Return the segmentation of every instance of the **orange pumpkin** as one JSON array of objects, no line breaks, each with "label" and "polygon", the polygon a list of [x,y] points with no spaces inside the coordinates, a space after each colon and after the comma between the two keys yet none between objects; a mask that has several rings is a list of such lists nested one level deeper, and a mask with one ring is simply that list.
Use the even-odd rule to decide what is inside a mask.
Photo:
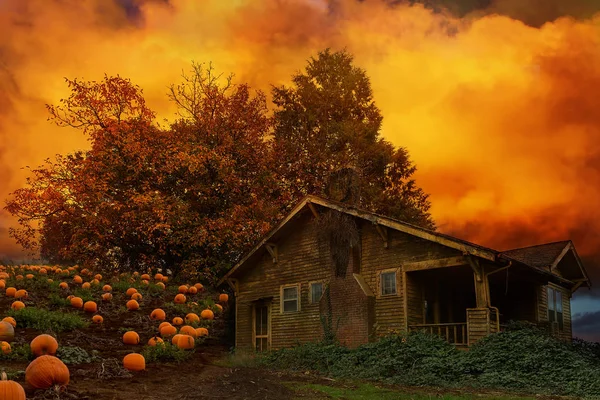
[{"label": "orange pumpkin", "polygon": [[6,317],[2,319],[3,322],[7,322],[11,324],[14,327],[18,326],[16,320],[12,317]]},{"label": "orange pumpkin", "polygon": [[133,288],[130,288],[126,291],[126,295],[130,297],[135,293],[137,293],[137,289]]},{"label": "orange pumpkin", "polygon": [[135,300],[129,300],[126,304],[127,309],[130,311],[134,311],[139,309],[139,303]]},{"label": "orange pumpkin", "polygon": [[192,336],[185,334],[181,334],[176,343],[177,347],[183,349],[193,349],[195,344],[195,340]]},{"label": "orange pumpkin", "polygon": [[160,280],[164,283],[165,283],[167,282],[169,278],[166,276],[162,276],[164,277]]},{"label": "orange pumpkin", "polygon": [[165,277],[162,274],[158,273],[156,275],[155,273],[154,279],[158,281],[163,281],[161,280]]},{"label": "orange pumpkin", "polygon": [[99,324],[103,323],[103,317],[100,315],[95,315],[92,317],[92,321],[95,323]]},{"label": "orange pumpkin", "polygon": [[183,323],[183,319],[180,317],[175,317],[172,322],[173,322],[173,325],[182,325]]},{"label": "orange pumpkin", "polygon": [[108,292],[112,291],[112,287],[109,285],[104,285],[102,288],[102,289],[104,292]]},{"label": "orange pumpkin", "polygon": [[195,338],[197,338],[197,334],[196,329],[189,325],[184,325],[186,326],[181,327],[179,333],[182,334],[191,336]]},{"label": "orange pumpkin", "polygon": [[17,291],[17,289],[13,287],[7,287],[5,291],[5,295],[8,297],[15,297],[15,295]]},{"label": "orange pumpkin", "polygon": [[84,303],[83,304],[83,299],[79,297],[74,297],[70,299],[71,305],[75,308],[82,308]]},{"label": "orange pumpkin", "polygon": [[134,293],[131,297],[131,299],[138,301],[138,302],[142,300],[143,297],[141,293],[137,292],[138,293]]},{"label": "orange pumpkin", "polygon": [[160,323],[158,328],[160,332],[160,328],[161,330],[164,326],[171,325],[171,323],[170,323],[166,321],[161,323]]},{"label": "orange pumpkin", "polygon": [[98,306],[97,308],[97,303],[93,301],[87,301],[83,306],[84,311],[86,312],[93,313],[97,312]]},{"label": "orange pumpkin", "polygon": [[133,345],[139,344],[140,342],[140,338],[138,334],[134,331],[127,331],[123,336],[123,343]]},{"label": "orange pumpkin", "polygon": [[171,340],[172,344],[177,345],[177,343],[182,335],[181,334],[177,334],[173,336]]},{"label": "orange pumpkin", "polygon": [[189,323],[198,322],[200,321],[200,319],[197,314],[193,313],[188,313],[185,318],[186,321],[189,325]]},{"label": "orange pumpkin", "polygon": [[45,268],[41,268],[39,271],[39,273],[44,275],[47,274],[47,270]]},{"label": "orange pumpkin", "polygon": [[102,275],[100,274],[96,274],[94,277],[94,279],[99,281],[102,280]]},{"label": "orange pumpkin", "polygon": [[214,318],[214,314],[210,309],[206,309],[202,311],[200,316],[201,316],[202,320],[203,319],[213,320]]},{"label": "orange pumpkin", "polygon": [[166,337],[174,335],[177,333],[177,328],[172,325],[166,325],[159,329],[159,331],[162,337]]},{"label": "orange pumpkin", "polygon": [[219,302],[222,303],[227,303],[228,301],[228,295],[223,293],[219,295]]},{"label": "orange pumpkin", "polygon": [[189,286],[188,293],[194,295],[192,294],[197,294],[198,290],[197,291],[196,287],[192,286],[190,288]]},{"label": "orange pumpkin", "polygon": [[0,344],[0,351],[4,354],[10,354],[11,352],[11,347],[9,343],[5,341],[1,341]]},{"label": "orange pumpkin", "polygon": [[175,296],[174,301],[175,303],[180,304],[184,304],[186,301],[186,296],[183,294],[179,294]]},{"label": "orange pumpkin", "polygon": [[100,281],[96,279],[93,279],[90,283],[93,285],[99,285],[100,283]]},{"label": "orange pumpkin", "polygon": [[194,284],[194,286],[198,291],[202,291],[203,289],[203,285],[201,283],[198,283]]},{"label": "orange pumpkin", "polygon": [[157,286],[164,290],[165,288],[165,284],[161,282],[157,282],[159,283],[156,283],[156,287]]},{"label": "orange pumpkin", "polygon": [[34,277],[34,275],[32,274],[27,274],[26,277],[28,279],[33,279]]},{"label": "orange pumpkin", "polygon": [[144,274],[139,277],[143,280],[150,280],[150,276],[148,274]]},{"label": "orange pumpkin", "polygon": [[59,288],[64,289],[68,289],[69,286],[68,283],[64,282],[62,282],[59,284]]},{"label": "orange pumpkin", "polygon": [[164,344],[163,338],[162,340],[160,337],[154,337],[150,338],[148,342],[148,345],[153,347],[159,344]]},{"label": "orange pumpkin", "polygon": [[82,285],[82,289],[90,289],[91,285],[90,282],[84,282]]},{"label": "orange pumpkin", "polygon": [[30,344],[31,352],[37,357],[44,355],[55,355],[58,349],[59,345],[55,338],[47,334],[41,334],[33,339]]},{"label": "orange pumpkin", "polygon": [[26,381],[35,389],[47,389],[55,385],[63,387],[69,384],[70,374],[68,368],[61,360],[54,356],[48,355],[42,355],[31,362],[26,369],[25,374]]},{"label": "orange pumpkin", "polygon": [[20,310],[26,307],[24,303],[20,301],[16,301],[12,303],[11,308],[14,310]]},{"label": "orange pumpkin", "polygon": [[188,292],[188,287],[185,285],[181,285],[180,287],[179,285],[178,291],[179,293],[184,294]]},{"label": "orange pumpkin", "polygon": [[154,310],[153,310],[150,315],[150,319],[155,320],[160,320],[162,321],[166,319],[166,315],[165,311],[159,308]]},{"label": "orange pumpkin", "polygon": [[14,296],[16,298],[21,298],[26,299],[28,296],[28,294],[26,290],[22,289],[21,290],[17,290]]},{"label": "orange pumpkin", "polygon": [[103,301],[107,302],[111,300],[112,300],[113,296],[111,293],[105,293],[101,296]]},{"label": "orange pumpkin", "polygon": [[5,372],[1,372],[0,377],[0,398],[8,400],[26,400],[26,395],[23,387],[18,383],[14,381],[9,380]]},{"label": "orange pumpkin", "polygon": [[83,280],[81,276],[77,275],[75,275],[73,279],[73,282],[77,284],[79,284],[83,283]]},{"label": "orange pumpkin", "polygon": [[142,280],[141,283],[145,285],[149,285],[149,281],[147,280]]},{"label": "orange pumpkin", "polygon": [[0,280],[0,289],[5,289],[6,285],[5,281],[4,280]]},{"label": "orange pumpkin", "polygon": [[197,337],[209,336],[207,335],[209,334],[207,328],[199,327],[200,328],[196,328]]},{"label": "orange pumpkin", "polygon": [[219,304],[215,304],[214,306],[219,312],[223,312],[223,307]]},{"label": "orange pumpkin", "polygon": [[145,369],[145,358],[140,354],[136,353],[132,353],[125,356],[123,360],[123,364],[124,368],[130,371],[141,371]]}]

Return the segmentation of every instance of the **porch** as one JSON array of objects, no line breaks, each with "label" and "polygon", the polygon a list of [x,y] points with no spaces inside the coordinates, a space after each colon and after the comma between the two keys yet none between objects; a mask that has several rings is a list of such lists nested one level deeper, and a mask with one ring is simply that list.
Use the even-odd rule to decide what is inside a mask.
[{"label": "porch", "polygon": [[490,265],[485,266],[465,261],[464,265],[458,265],[418,270],[405,265],[407,330],[412,331],[421,330],[432,334],[436,334],[458,347],[467,347],[489,334],[501,331],[509,320],[521,320],[535,322],[537,318],[536,288],[539,283],[536,279],[525,271]]}]

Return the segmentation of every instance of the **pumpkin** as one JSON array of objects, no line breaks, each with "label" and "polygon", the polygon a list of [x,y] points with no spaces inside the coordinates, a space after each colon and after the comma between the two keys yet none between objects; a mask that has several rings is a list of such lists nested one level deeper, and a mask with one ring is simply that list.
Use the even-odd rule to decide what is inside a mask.
[{"label": "pumpkin", "polygon": [[95,323],[99,324],[103,323],[103,317],[100,315],[95,315],[92,317],[92,321]]},{"label": "pumpkin", "polygon": [[188,287],[185,285],[181,285],[180,287],[179,285],[178,291],[179,293],[184,294],[188,292]]},{"label": "pumpkin", "polygon": [[173,336],[171,340],[172,344],[177,345],[177,343],[182,335],[181,334],[177,334]]},{"label": "pumpkin", "polygon": [[175,303],[180,304],[184,304],[186,301],[186,296],[183,294],[179,294],[175,296],[174,301]]},{"label": "pumpkin", "polygon": [[134,311],[139,309],[139,303],[135,300],[129,300],[126,304],[127,309],[130,311]]},{"label": "pumpkin", "polygon": [[199,327],[200,328],[196,328],[197,337],[209,336],[207,335],[209,334],[207,328]]},{"label": "pumpkin", "polygon": [[162,280],[160,280],[164,283],[165,283],[167,282],[169,278],[167,276],[163,276]]},{"label": "pumpkin", "polygon": [[155,320],[160,320],[162,321],[166,319],[166,315],[165,311],[159,308],[154,310],[153,310],[150,315],[150,319]]},{"label": "pumpkin", "polygon": [[5,341],[1,341],[0,344],[0,351],[4,354],[10,354],[11,352],[11,347],[9,343]]},{"label": "pumpkin", "polygon": [[32,274],[27,274],[26,277],[28,279],[33,279],[34,277],[34,275]]},{"label": "pumpkin", "polygon": [[134,331],[127,331],[123,336],[123,343],[128,344],[135,345],[140,343],[140,338],[138,334]]},{"label": "pumpkin", "polygon": [[107,302],[111,300],[112,300],[113,296],[111,293],[105,293],[101,296],[103,301]]},{"label": "pumpkin", "polygon": [[17,291],[17,289],[13,287],[8,287],[7,289],[6,287],[5,293],[7,297],[14,297]]},{"label": "pumpkin", "polygon": [[192,286],[188,289],[188,293],[194,295],[192,294],[197,294],[198,291],[196,287]]},{"label": "pumpkin", "polygon": [[18,275],[14,278],[16,278],[16,280],[22,280],[24,279],[23,275]]},{"label": "pumpkin", "polygon": [[182,325],[183,323],[183,319],[180,317],[175,317],[173,320],[173,325]]},{"label": "pumpkin", "polygon": [[35,389],[48,389],[55,385],[63,387],[69,384],[70,374],[68,368],[61,360],[54,356],[48,355],[42,355],[31,362],[26,369],[25,374],[26,381]]},{"label": "pumpkin", "polygon": [[74,297],[70,299],[71,305],[75,308],[82,308],[84,303],[82,298],[78,297]]},{"label": "pumpkin", "polygon": [[47,334],[41,334],[33,339],[30,344],[31,352],[37,357],[44,355],[55,355],[57,351],[59,346],[57,340],[53,337]]},{"label": "pumpkin", "polygon": [[137,293],[137,289],[133,288],[130,288],[126,291],[126,295],[130,297],[135,293]]},{"label": "pumpkin", "polygon": [[200,319],[197,314],[193,313],[188,313],[185,318],[186,321],[189,325],[189,323],[198,322],[200,321]]},{"label": "pumpkin", "polygon": [[210,309],[206,309],[202,311],[200,316],[201,316],[202,319],[206,319],[213,320],[214,318],[214,314]]},{"label": "pumpkin", "polygon": [[228,301],[228,295],[223,293],[219,295],[219,302],[222,303],[227,303]]},{"label": "pumpkin", "polygon": [[59,284],[59,288],[64,289],[68,289],[69,286],[68,283],[64,282],[62,282]]},{"label": "pumpkin", "polygon": [[164,291],[165,287],[165,284],[161,282],[157,282],[159,283],[155,283],[157,284],[155,285],[163,289]]},{"label": "pumpkin", "polygon": [[86,282],[82,284],[82,289],[90,289],[91,286],[90,282]]},{"label": "pumpkin", "polygon": [[77,284],[81,284],[83,281],[82,277],[78,275],[76,275],[75,277],[74,275],[73,282]]},{"label": "pumpkin", "polygon": [[23,387],[18,383],[14,381],[9,380],[5,372],[0,373],[0,398],[8,400],[26,400],[26,395]]},{"label": "pumpkin", "polygon": [[159,344],[164,344],[164,342],[162,338],[158,337],[155,336],[155,337],[150,338],[148,342],[148,345],[154,347]]},{"label": "pumpkin", "polygon": [[143,280],[150,280],[150,276],[148,274],[144,274],[139,277]]},{"label": "pumpkin", "polygon": [[193,349],[195,344],[195,340],[192,336],[185,334],[181,334],[176,343],[177,347],[183,349]]},{"label": "pumpkin", "polygon": [[100,281],[96,279],[93,279],[90,283],[93,285],[99,285],[100,283]]},{"label": "pumpkin", "polygon": [[6,285],[5,281],[4,280],[0,280],[0,289],[5,289]]},{"label": "pumpkin", "polygon": [[96,274],[94,277],[94,279],[98,281],[102,280],[102,275],[100,274]]},{"label": "pumpkin", "polygon": [[137,292],[135,293],[131,296],[131,299],[138,301],[141,301],[143,297],[141,293]]},{"label": "pumpkin", "polygon": [[215,304],[214,306],[219,312],[223,312],[223,307],[219,304]]},{"label": "pumpkin", "polygon": [[83,306],[84,311],[86,312],[93,313],[97,312],[98,306],[97,308],[97,303],[93,301],[87,301]]},{"label": "pumpkin", "polygon": [[45,268],[41,268],[39,271],[40,274],[45,274],[43,275],[47,274],[47,270]]},{"label": "pumpkin", "polygon": [[54,282],[53,279],[48,278],[47,281],[49,283],[53,283]]},{"label": "pumpkin", "polygon": [[181,327],[179,333],[182,334],[191,336],[195,338],[197,338],[197,334],[196,329],[189,325],[184,325],[186,326]]},{"label": "pumpkin", "polygon": [[136,353],[132,353],[127,355],[123,358],[123,364],[124,368],[130,371],[141,371],[145,369],[145,358],[140,354]]},{"label": "pumpkin", "polygon": [[166,321],[161,323],[160,324],[158,328],[160,332],[160,328],[161,330],[164,326],[171,325],[171,323],[170,323]]},{"label": "pumpkin", "polygon": [[109,285],[104,285],[102,288],[102,289],[104,292],[108,292],[112,291],[112,287]]},{"label": "pumpkin", "polygon": [[145,285],[149,285],[149,281],[147,280],[142,280],[141,283]]},{"label": "pumpkin", "polygon": [[16,298],[21,298],[26,299],[28,296],[28,294],[26,290],[22,289],[21,290],[17,290],[14,296]]},{"label": "pumpkin", "polygon": [[155,273],[154,279],[158,281],[163,281],[161,280],[165,277],[162,274],[158,273],[156,275]]},{"label": "pumpkin", "polygon": [[174,335],[177,333],[177,328],[172,325],[166,325],[159,329],[159,331],[162,337],[166,337]]},{"label": "pumpkin", "polygon": [[2,321],[10,323],[14,328],[15,326],[16,328],[17,324],[16,320],[12,317],[6,317],[2,319]]},{"label": "pumpkin", "polygon": [[16,301],[12,303],[11,308],[14,310],[20,310],[26,307],[24,303],[20,301]]}]

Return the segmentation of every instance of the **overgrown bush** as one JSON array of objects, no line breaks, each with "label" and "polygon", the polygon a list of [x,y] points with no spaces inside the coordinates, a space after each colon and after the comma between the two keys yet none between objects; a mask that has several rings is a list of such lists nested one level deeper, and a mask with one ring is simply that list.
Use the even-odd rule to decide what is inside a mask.
[{"label": "overgrown bush", "polygon": [[311,343],[272,352],[259,357],[260,365],[283,369],[317,371],[335,377],[350,377],[408,385],[452,387],[467,386],[559,395],[589,396],[600,396],[600,360],[597,355],[598,345],[577,341],[572,344],[551,337],[542,329],[521,325],[512,325],[509,330],[488,336],[474,344],[469,351],[460,351],[437,336],[416,332],[403,335],[394,335],[385,337],[376,342],[363,345],[355,349],[349,349],[336,344]]},{"label": "overgrown bush", "polygon": [[8,315],[14,318],[17,322],[17,326],[24,328],[30,328],[45,332],[51,331],[56,332],[68,331],[86,327],[90,324],[77,314],[54,311],[32,307],[27,307],[20,310],[9,310]]}]

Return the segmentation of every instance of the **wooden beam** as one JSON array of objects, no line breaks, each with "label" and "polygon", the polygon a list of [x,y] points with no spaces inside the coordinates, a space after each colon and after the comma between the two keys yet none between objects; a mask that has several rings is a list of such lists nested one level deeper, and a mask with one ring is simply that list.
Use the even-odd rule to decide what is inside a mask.
[{"label": "wooden beam", "polygon": [[551,272],[556,268],[558,264],[566,254],[570,249],[571,251],[571,242],[570,242],[568,243],[567,243],[561,252],[554,261],[549,267],[549,269]]},{"label": "wooden beam", "polygon": [[571,289],[571,294],[572,294],[585,282],[587,281],[585,280],[581,280],[577,282],[575,286]]},{"label": "wooden beam", "polygon": [[384,248],[388,248],[388,232],[386,228],[376,224],[376,228],[379,234],[383,240],[384,244]]},{"label": "wooden beam", "polygon": [[368,297],[373,297],[374,295],[373,291],[371,289],[366,282],[362,276],[362,275],[354,273],[353,276],[356,281],[362,290],[364,294]]},{"label": "wooden beam", "polygon": [[312,213],[315,218],[318,218],[319,216],[319,214],[316,209],[312,203],[308,202],[307,204]]},{"label": "wooden beam", "polygon": [[479,263],[479,260],[471,256],[467,255],[466,258],[474,273],[474,278],[476,301],[477,308],[486,308],[490,306],[490,302],[489,283],[485,270],[484,266]]},{"label": "wooden beam", "polygon": [[415,271],[448,267],[464,265],[468,264],[467,260],[462,256],[454,257],[429,260],[418,262],[403,264],[403,268],[405,272]]},{"label": "wooden beam", "polygon": [[274,244],[267,243],[265,246],[265,247],[272,257],[273,261],[273,263],[277,263],[278,261],[278,255],[277,246]]}]

